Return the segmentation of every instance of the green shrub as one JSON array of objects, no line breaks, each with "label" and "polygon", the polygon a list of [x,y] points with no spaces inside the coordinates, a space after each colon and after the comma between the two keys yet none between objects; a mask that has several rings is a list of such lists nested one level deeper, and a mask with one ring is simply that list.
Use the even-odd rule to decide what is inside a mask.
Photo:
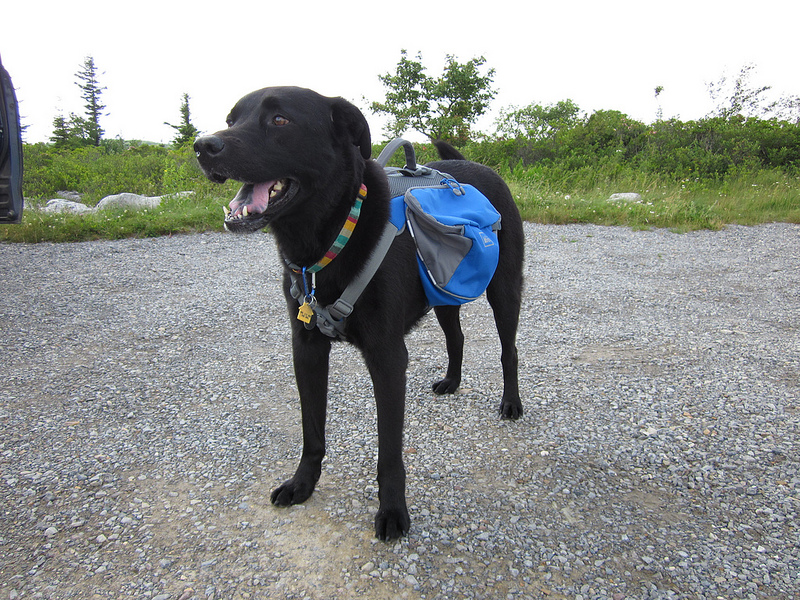
[{"label": "green shrub", "polygon": [[127,192],[150,196],[159,195],[162,189],[162,182],[169,153],[165,147],[150,145],[141,145],[120,149],[115,145],[105,145],[98,147],[83,147],[70,150],[54,148],[44,144],[24,146],[24,175],[23,190],[27,197],[40,198],[53,197],[57,191],[77,191],[83,194],[85,203],[93,205],[107,195]]}]

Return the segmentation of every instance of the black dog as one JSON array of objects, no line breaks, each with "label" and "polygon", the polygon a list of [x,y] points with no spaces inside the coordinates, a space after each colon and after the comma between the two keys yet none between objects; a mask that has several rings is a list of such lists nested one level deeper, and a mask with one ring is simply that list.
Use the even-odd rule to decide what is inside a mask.
[{"label": "black dog", "polygon": [[[315,298],[322,307],[334,302],[370,257],[389,215],[389,189],[383,169],[370,159],[371,143],[368,125],[360,110],[341,98],[328,98],[306,89],[275,86],[250,93],[237,102],[227,118],[228,129],[197,139],[194,145],[200,165],[210,179],[219,183],[231,178],[244,184],[230,206],[225,225],[231,231],[254,231],[269,224],[286,265],[309,266],[316,264],[337,239],[363,184],[367,194],[351,238],[332,261],[315,275]],[[414,243],[407,231],[396,238],[379,269],[362,294],[344,328],[345,338],[361,350],[373,381],[377,407],[379,444],[378,475],[380,507],[375,519],[376,536],[382,539],[396,538],[408,532],[410,522],[405,499],[405,471],[402,458],[402,437],[408,355],[403,337],[427,311],[426,297],[419,279]],[[515,420],[523,414],[518,387],[518,361],[515,343],[521,300],[523,248],[523,231],[519,214],[506,183],[492,169],[466,160],[447,144],[436,144],[444,160],[429,165],[477,188],[490,199],[502,217],[499,265],[487,291],[501,342],[504,387],[500,410],[502,417]],[[280,506],[302,503],[310,497],[319,478],[324,454],[329,356],[332,339],[295,318],[299,305],[289,292],[293,274],[287,266],[283,283],[292,323],[294,367],[301,401],[303,433],[303,453],[295,475],[272,492],[271,501]],[[445,333],[449,362],[446,377],[432,386],[437,394],[454,393],[460,384],[464,337],[459,323],[459,307],[437,307],[434,311]]]}]

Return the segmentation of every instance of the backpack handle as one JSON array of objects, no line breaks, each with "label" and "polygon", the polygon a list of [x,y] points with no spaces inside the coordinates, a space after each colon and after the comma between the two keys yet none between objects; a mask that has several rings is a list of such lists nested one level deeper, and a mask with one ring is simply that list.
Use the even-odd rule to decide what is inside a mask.
[{"label": "backpack handle", "polygon": [[395,138],[384,148],[376,160],[381,167],[385,167],[392,155],[396,152],[398,148],[402,146],[405,154],[405,159],[406,163],[404,169],[411,171],[416,171],[417,167],[416,162],[415,153],[412,143],[401,138]]}]

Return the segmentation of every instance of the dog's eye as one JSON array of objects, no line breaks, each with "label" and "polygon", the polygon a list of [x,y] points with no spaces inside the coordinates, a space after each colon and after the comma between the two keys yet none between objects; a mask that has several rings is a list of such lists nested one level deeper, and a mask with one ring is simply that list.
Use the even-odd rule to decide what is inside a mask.
[{"label": "dog's eye", "polygon": [[280,127],[284,126],[288,124],[289,124],[289,120],[281,115],[276,115],[272,120],[273,124]]}]

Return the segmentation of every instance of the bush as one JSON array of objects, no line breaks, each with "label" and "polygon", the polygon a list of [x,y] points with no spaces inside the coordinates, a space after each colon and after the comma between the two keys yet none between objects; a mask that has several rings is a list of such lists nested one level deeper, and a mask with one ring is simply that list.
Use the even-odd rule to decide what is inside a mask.
[{"label": "bush", "polygon": [[636,121],[617,111],[598,111],[586,119],[578,121],[568,128],[559,129],[554,135],[538,139],[522,138],[485,140],[467,145],[463,151],[473,159],[507,171],[543,165],[557,165],[559,170],[576,171],[587,168],[629,168],[666,176],[677,182],[690,176],[716,180],[731,172],[778,169],[788,174],[800,173],[800,125],[784,121],[737,117],[728,118],[714,117],[696,121],[682,122],[677,120],[661,121],[648,125]]},{"label": "bush", "polygon": [[23,189],[27,197],[40,198],[53,197],[56,192],[63,190],[79,191],[83,194],[85,202],[92,205],[107,195],[128,192],[151,196],[161,194],[164,172],[169,160],[169,152],[166,147],[151,145],[137,145],[121,148],[117,145],[103,145],[99,147],[83,147],[70,150],[54,148],[44,144],[24,145],[24,176]]}]

